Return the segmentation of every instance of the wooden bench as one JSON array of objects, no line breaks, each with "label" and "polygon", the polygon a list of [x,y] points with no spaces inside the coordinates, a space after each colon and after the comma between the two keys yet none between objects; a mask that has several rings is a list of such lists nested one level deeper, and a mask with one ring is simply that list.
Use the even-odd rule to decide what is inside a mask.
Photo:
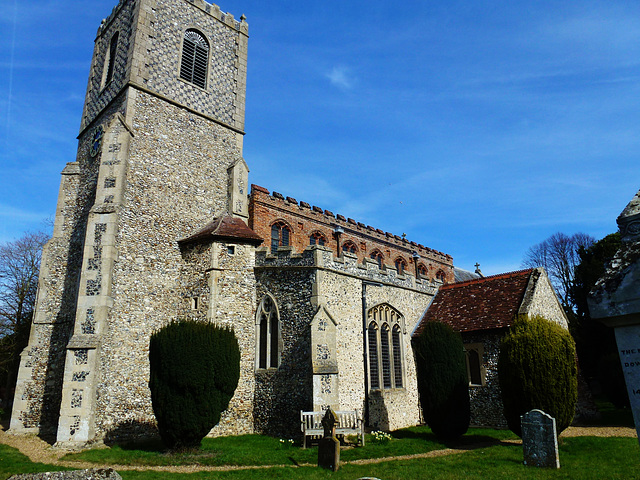
[{"label": "wooden bench", "polygon": [[[338,418],[338,424],[336,428],[336,436],[356,435],[360,445],[364,446],[365,442],[364,429],[364,422],[358,409],[350,411],[335,411]],[[324,429],[321,422],[326,412],[318,411],[300,411],[301,423],[301,429],[303,433],[303,448],[307,447],[307,437],[322,437],[324,434]]]}]

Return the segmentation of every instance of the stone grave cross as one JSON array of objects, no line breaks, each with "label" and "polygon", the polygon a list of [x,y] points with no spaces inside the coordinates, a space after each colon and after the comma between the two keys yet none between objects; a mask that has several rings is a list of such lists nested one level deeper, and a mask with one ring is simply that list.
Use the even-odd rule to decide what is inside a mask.
[{"label": "stone grave cross", "polygon": [[334,471],[338,471],[340,460],[340,442],[335,436],[335,429],[338,422],[338,418],[335,412],[329,406],[321,422],[324,429],[324,437],[319,441],[318,454],[318,466]]}]

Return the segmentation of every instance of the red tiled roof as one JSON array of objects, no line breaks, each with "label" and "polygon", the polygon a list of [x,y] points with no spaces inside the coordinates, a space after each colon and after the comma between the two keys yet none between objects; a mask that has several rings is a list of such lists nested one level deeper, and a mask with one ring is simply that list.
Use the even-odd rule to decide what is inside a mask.
[{"label": "red tiled roof", "polygon": [[222,217],[216,217],[213,221],[190,236],[179,241],[179,243],[207,240],[229,240],[241,243],[246,243],[258,245],[262,243],[262,238],[245,224],[243,220],[239,218],[227,215]]},{"label": "red tiled roof", "polygon": [[533,269],[512,272],[455,283],[442,286],[412,335],[417,336],[422,332],[424,323],[430,321],[438,321],[449,324],[457,331],[463,332],[508,327],[516,316],[522,303]]}]

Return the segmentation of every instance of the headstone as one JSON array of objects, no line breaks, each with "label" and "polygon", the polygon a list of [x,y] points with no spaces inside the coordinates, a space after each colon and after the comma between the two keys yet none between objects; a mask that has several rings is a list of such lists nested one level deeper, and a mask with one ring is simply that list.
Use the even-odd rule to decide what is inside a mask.
[{"label": "headstone", "polygon": [[530,466],[554,468],[560,468],[555,417],[554,418],[540,410],[535,409],[521,416],[522,437],[524,456],[524,464]]},{"label": "headstone", "polygon": [[340,457],[340,442],[335,436],[335,429],[338,422],[338,418],[335,412],[329,407],[326,412],[322,420],[322,424],[324,429],[324,437],[319,441],[318,456],[318,466],[335,471],[337,471],[339,467]]},{"label": "headstone", "polygon": [[9,480],[122,480],[122,478],[116,471],[111,468],[94,468],[94,469],[63,471],[20,474],[10,477]]}]

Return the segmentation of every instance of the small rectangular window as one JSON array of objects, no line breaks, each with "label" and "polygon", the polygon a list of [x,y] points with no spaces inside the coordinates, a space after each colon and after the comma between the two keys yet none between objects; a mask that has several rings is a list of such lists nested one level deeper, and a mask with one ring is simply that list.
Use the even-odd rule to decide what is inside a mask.
[{"label": "small rectangular window", "polygon": [[227,246],[227,251],[228,255],[234,255],[235,253],[235,247],[234,245],[231,245]]},{"label": "small rectangular window", "polygon": [[191,309],[193,310],[197,310],[199,305],[199,298],[197,297],[192,297],[191,300]]}]

